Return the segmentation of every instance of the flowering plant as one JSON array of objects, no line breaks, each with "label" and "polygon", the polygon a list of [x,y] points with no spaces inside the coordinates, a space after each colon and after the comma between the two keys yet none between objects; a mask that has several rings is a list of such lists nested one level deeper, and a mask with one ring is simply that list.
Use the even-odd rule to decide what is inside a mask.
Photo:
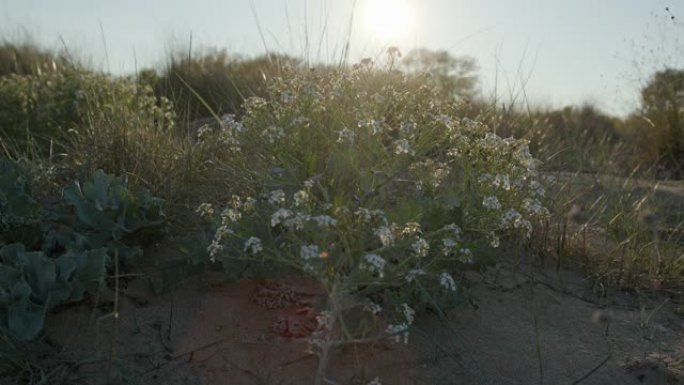
[{"label": "flowering plant", "polygon": [[[216,132],[203,133],[201,141],[223,140],[227,156],[222,168],[236,181],[236,194],[224,205],[203,204],[197,211],[214,220],[216,230],[208,252],[211,259],[225,263],[230,260],[272,261],[301,270],[321,282],[330,295],[331,318],[323,324],[333,323],[343,312],[333,297],[341,293],[358,295],[370,317],[382,313],[387,324],[383,331],[403,342],[416,312],[429,307],[442,312],[458,304],[460,290],[455,276],[462,270],[479,264],[483,255],[499,246],[501,237],[531,237],[534,222],[548,214],[541,201],[545,192],[537,176],[538,161],[530,155],[526,141],[498,137],[480,123],[450,115],[456,108],[455,102],[438,101],[428,81],[419,88],[393,73],[377,74],[358,68],[350,71],[294,72],[273,80],[268,99],[252,98],[245,103],[245,115],[238,121],[233,117]],[[367,90],[368,76],[392,78],[376,89]]]}]

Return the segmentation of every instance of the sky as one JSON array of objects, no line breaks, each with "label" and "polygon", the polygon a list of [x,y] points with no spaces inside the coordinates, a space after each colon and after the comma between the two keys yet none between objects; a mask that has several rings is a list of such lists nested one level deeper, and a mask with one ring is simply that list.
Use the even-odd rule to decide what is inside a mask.
[{"label": "sky", "polygon": [[251,57],[268,52],[288,53],[313,62],[339,62],[344,47],[349,44],[348,63],[354,63],[367,56],[382,62],[387,46],[396,46],[404,53],[423,47],[434,50],[447,50],[456,57],[469,56],[477,60],[480,90],[484,96],[495,96],[503,103],[526,101],[536,107],[551,108],[590,103],[611,114],[625,115],[637,107],[639,89],[654,71],[667,67],[684,68],[684,1],[680,0],[191,0],[0,0],[0,37],[11,40],[28,36],[42,46],[57,49],[65,47],[73,54],[87,59],[97,68],[117,74],[132,73],[141,68],[162,65],[167,52],[180,48],[187,49],[191,40],[194,52],[209,47],[224,48],[230,53]]}]

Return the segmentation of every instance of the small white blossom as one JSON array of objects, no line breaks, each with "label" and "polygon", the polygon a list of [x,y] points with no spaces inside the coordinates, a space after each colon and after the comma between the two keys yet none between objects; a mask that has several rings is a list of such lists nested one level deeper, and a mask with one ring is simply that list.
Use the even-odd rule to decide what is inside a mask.
[{"label": "small white blossom", "polygon": [[530,182],[529,187],[530,191],[535,195],[541,197],[545,196],[545,189],[538,181],[534,180]]},{"label": "small white blossom", "polygon": [[293,198],[295,206],[298,207],[304,204],[308,201],[309,196],[307,192],[303,190],[299,190],[293,194]]},{"label": "small white blossom", "polygon": [[319,248],[317,245],[303,245],[300,249],[300,257],[305,260],[308,260],[320,257]]},{"label": "small white blossom", "polygon": [[363,207],[359,207],[354,213],[357,217],[361,218],[364,223],[369,223],[375,219],[381,218],[383,223],[387,223],[387,220],[385,214],[382,210],[370,210]]},{"label": "small white blossom", "polygon": [[356,135],[355,132],[345,127],[340,131],[338,132],[338,136],[337,143],[346,143],[352,145],[353,145],[354,141]]},{"label": "small white blossom", "polygon": [[234,231],[227,226],[226,225],[223,225],[219,226],[215,233],[214,238],[216,240],[219,242],[225,240],[228,235],[233,235]]},{"label": "small white blossom", "polygon": [[263,249],[263,247],[260,239],[256,237],[251,237],[245,242],[243,251],[248,252],[249,252],[254,255],[260,253]]},{"label": "small white blossom", "polygon": [[418,239],[418,240],[411,245],[411,248],[415,254],[419,257],[423,257],[427,256],[430,248],[428,243],[425,239],[421,238]]},{"label": "small white blossom", "polygon": [[509,209],[509,210],[505,212],[502,218],[502,226],[503,228],[507,228],[511,227],[518,221],[522,219],[522,215],[517,211],[514,209]]},{"label": "small white blossom", "polygon": [[416,126],[414,122],[409,121],[404,123],[403,123],[400,129],[404,134],[411,134],[414,130]]},{"label": "small white blossom", "polygon": [[484,207],[490,210],[497,210],[501,209],[501,205],[496,196],[488,196],[484,198],[482,203],[483,207]]},{"label": "small white blossom", "polygon": [[321,227],[333,227],[337,225],[337,220],[327,215],[318,215],[320,216],[315,216],[311,217],[311,220],[315,221],[318,226]]},{"label": "small white blossom", "polygon": [[470,249],[466,248],[461,248],[459,252],[460,252],[459,261],[465,264],[473,264],[474,260],[473,255]]},{"label": "small white blossom", "polygon": [[461,239],[462,230],[459,226],[453,223],[447,225],[443,228],[444,230],[452,232],[454,236],[457,241]]},{"label": "small white blossom", "polygon": [[292,217],[294,213],[290,210],[282,208],[281,208],[271,215],[271,226],[274,227],[281,223],[285,220]]},{"label": "small white blossom", "polygon": [[366,208],[360,207],[354,213],[356,216],[361,218],[365,223],[369,223],[372,219],[371,211],[370,210]]},{"label": "small white blossom", "polygon": [[510,179],[508,175],[503,175],[497,174],[494,179],[493,184],[496,188],[501,188],[507,191],[511,189],[511,184]]},{"label": "small white blossom", "polygon": [[408,271],[405,275],[405,280],[409,283],[413,282],[417,276],[425,275],[427,273],[423,270],[421,269],[413,269]]},{"label": "small white blossom", "polygon": [[454,239],[450,238],[443,238],[442,241],[443,247],[442,245],[442,250],[444,255],[447,256],[452,253],[452,251],[456,248],[457,244],[457,243]]},{"label": "small white blossom", "polygon": [[407,222],[401,232],[402,236],[404,236],[421,235],[422,233],[421,227],[419,223],[415,222]]},{"label": "small white blossom", "polygon": [[380,256],[376,254],[367,254],[363,257],[368,265],[367,269],[378,274],[381,279],[384,275],[384,270],[386,263],[385,259]]},{"label": "small white blossom", "polygon": [[241,213],[238,211],[234,209],[230,208],[226,208],[221,214],[222,225],[223,224],[227,224],[232,222],[233,223],[239,221],[242,217]]},{"label": "small white blossom", "polygon": [[272,144],[274,143],[285,136],[284,130],[282,127],[270,126],[269,127],[265,129],[262,133],[263,138],[264,137]]},{"label": "small white blossom", "polygon": [[314,184],[314,179],[312,178],[310,178],[305,181],[304,180],[304,184],[305,188],[309,189],[313,188]]},{"label": "small white blossom", "polygon": [[493,232],[492,231],[489,235],[490,245],[492,248],[498,248],[500,245],[500,241],[498,236]]},{"label": "small white blossom", "polygon": [[374,229],[373,233],[379,238],[381,243],[384,247],[388,247],[394,244],[394,235],[392,231],[389,227],[384,226]]},{"label": "small white blossom", "polygon": [[196,213],[200,213],[200,217],[212,217],[214,213],[214,209],[212,204],[208,203],[201,203],[196,210]]},{"label": "small white blossom", "polygon": [[540,200],[527,198],[523,202],[523,208],[529,213],[535,215],[541,216],[545,216],[549,215],[549,211],[538,201]]},{"label": "small white blossom", "polygon": [[406,323],[409,325],[413,324],[414,319],[415,315],[415,310],[411,308],[408,304],[404,303],[402,303],[401,309],[404,316],[406,320]]},{"label": "small white blossom", "polygon": [[408,344],[408,338],[409,334],[408,331],[409,325],[404,323],[395,325],[393,324],[388,324],[385,330],[386,333],[390,335],[390,339],[396,343],[400,343],[403,341],[404,344]]},{"label": "small white blossom", "polygon": [[268,200],[272,205],[280,205],[280,204],[285,202],[285,198],[286,196],[284,191],[279,189],[271,191]]},{"label": "small white blossom", "polygon": [[454,292],[457,290],[456,284],[453,278],[450,274],[446,272],[442,272],[440,275],[440,285],[447,289],[448,290]]},{"label": "small white blossom", "polygon": [[405,154],[414,155],[415,153],[411,148],[409,141],[406,139],[399,139],[394,142],[394,153],[397,155]]},{"label": "small white blossom", "polygon": [[374,302],[370,302],[364,305],[364,310],[365,310],[373,314],[377,314],[381,312],[382,311],[382,307],[378,304]]},{"label": "small white blossom", "polygon": [[211,262],[215,262],[215,258],[217,254],[221,252],[224,248],[225,247],[216,240],[213,240],[211,244],[207,247],[207,252],[209,253],[210,259]]},{"label": "small white blossom", "polygon": [[283,220],[283,224],[287,229],[292,230],[302,230],[307,222],[310,220],[311,216],[307,214],[297,213],[293,217]]},{"label": "small white blossom", "polygon": [[376,376],[375,378],[370,381],[367,385],[382,385],[382,384],[379,379],[380,378]]}]

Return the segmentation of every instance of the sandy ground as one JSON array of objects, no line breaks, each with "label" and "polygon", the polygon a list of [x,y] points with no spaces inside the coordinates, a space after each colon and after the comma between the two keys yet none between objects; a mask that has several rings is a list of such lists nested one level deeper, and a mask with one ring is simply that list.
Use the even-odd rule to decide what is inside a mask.
[{"label": "sandy ground", "polygon": [[[499,265],[481,273],[468,273],[462,281],[474,302],[452,311],[445,320],[429,314],[418,318],[407,345],[384,342],[346,346],[336,351],[327,372],[330,384],[366,384],[376,377],[384,384],[684,384],[684,322],[681,299],[661,295],[632,294],[592,290],[591,285],[570,272]],[[73,363],[62,377],[69,384],[123,383],[128,384],[312,384],[318,360],[304,341],[278,337],[271,326],[278,317],[278,309],[268,309],[254,302],[253,295],[260,281],[251,279],[228,284],[220,274],[205,273],[185,280],[173,290],[160,295],[153,294],[148,277],[135,278],[121,289],[119,318],[106,317],[107,308],[101,306],[94,312],[89,304],[67,307],[49,317],[45,338]],[[277,283],[300,293],[316,293],[315,284],[290,277]]]}]

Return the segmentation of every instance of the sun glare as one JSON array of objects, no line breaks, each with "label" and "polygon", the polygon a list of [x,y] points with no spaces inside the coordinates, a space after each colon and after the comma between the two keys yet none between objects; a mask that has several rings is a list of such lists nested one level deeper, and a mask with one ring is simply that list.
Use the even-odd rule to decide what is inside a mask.
[{"label": "sun glare", "polygon": [[410,4],[407,0],[366,0],[364,9],[365,19],[365,25],[372,37],[376,38],[388,43],[398,43],[395,41],[408,36],[412,26],[412,12]]}]

